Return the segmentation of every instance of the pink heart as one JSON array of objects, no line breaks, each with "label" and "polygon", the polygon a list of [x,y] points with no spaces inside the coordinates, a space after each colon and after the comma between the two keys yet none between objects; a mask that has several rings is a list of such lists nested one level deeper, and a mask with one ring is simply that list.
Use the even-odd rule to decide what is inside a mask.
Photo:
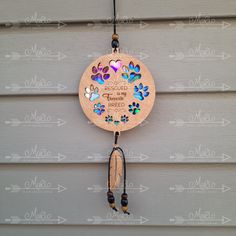
[{"label": "pink heart", "polygon": [[121,61],[119,60],[113,61],[115,60],[111,60],[109,64],[112,69],[116,72],[117,72],[122,65]]}]

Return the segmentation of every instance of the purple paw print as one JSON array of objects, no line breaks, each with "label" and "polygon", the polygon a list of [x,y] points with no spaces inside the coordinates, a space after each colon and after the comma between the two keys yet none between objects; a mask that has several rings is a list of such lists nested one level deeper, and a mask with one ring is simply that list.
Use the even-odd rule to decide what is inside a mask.
[{"label": "purple paw print", "polygon": [[109,67],[107,66],[103,67],[101,64],[100,62],[97,67],[93,66],[92,69],[93,76],[92,74],[91,79],[99,83],[100,84],[104,84],[105,80],[109,79],[110,78],[110,74],[108,74]]}]

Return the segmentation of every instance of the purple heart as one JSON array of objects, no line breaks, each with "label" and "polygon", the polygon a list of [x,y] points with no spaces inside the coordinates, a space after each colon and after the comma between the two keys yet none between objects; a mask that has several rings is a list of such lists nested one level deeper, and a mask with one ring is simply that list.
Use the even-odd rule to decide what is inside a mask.
[{"label": "purple heart", "polygon": [[111,60],[109,64],[112,69],[116,72],[117,72],[122,65],[121,61],[119,60],[113,61],[115,60]]}]

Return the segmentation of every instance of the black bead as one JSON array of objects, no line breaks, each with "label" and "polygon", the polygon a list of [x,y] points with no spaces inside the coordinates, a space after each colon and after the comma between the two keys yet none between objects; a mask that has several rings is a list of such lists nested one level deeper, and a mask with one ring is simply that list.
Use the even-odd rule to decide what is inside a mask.
[{"label": "black bead", "polygon": [[114,203],[115,201],[115,200],[114,196],[108,196],[107,200],[108,200],[109,203]]},{"label": "black bead", "polygon": [[119,41],[117,40],[112,40],[111,44],[112,48],[118,48],[119,46]]},{"label": "black bead", "polygon": [[121,202],[122,207],[123,206],[127,206],[128,204],[128,200],[126,199],[122,199]]}]

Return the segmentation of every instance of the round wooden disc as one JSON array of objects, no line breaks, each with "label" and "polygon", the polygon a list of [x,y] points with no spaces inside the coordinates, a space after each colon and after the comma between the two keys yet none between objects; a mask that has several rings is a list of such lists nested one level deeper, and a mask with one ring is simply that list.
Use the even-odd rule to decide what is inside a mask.
[{"label": "round wooden disc", "polygon": [[79,97],[82,108],[88,119],[100,128],[110,131],[123,131],[128,130],[138,125],[143,122],[151,111],[155,100],[155,85],[151,74],[145,65],[139,60],[129,55],[118,53],[113,53],[100,57],[90,64],[82,76],[79,88]]}]

